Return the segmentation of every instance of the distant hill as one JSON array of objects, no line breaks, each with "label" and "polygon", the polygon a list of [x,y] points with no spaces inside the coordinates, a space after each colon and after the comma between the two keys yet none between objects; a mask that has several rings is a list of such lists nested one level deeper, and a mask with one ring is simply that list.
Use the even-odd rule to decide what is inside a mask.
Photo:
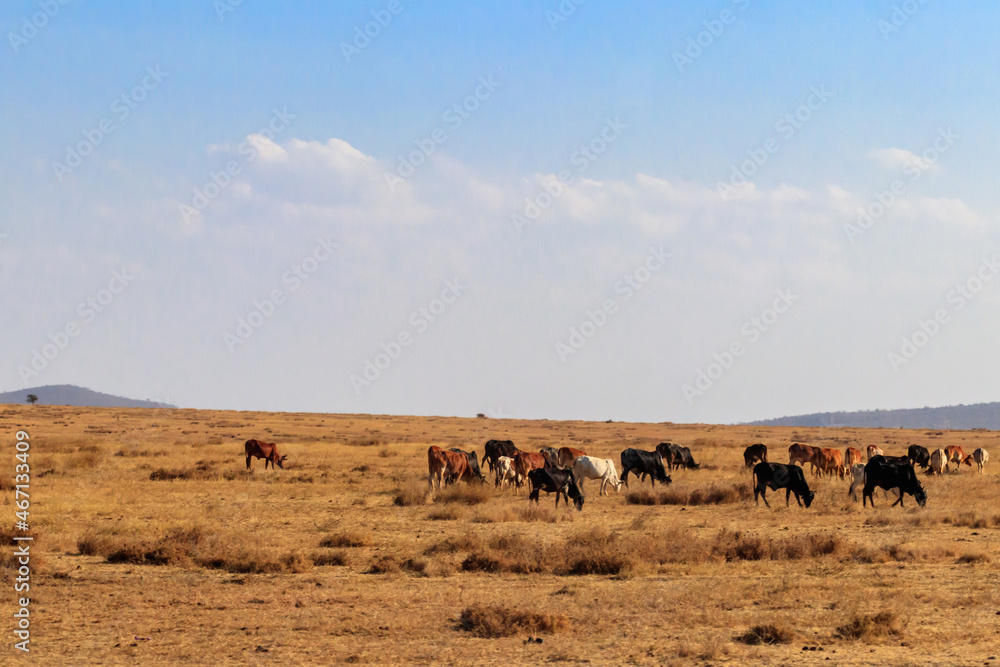
[{"label": "distant hill", "polygon": [[126,407],[149,408],[177,408],[173,405],[146,400],[137,400],[111,395],[72,385],[48,385],[4,393],[0,393],[0,404],[26,404],[28,394],[34,394],[38,396],[37,404],[88,407]]},{"label": "distant hill", "polygon": [[1000,401],[980,404],[910,409],[818,413],[749,422],[749,425],[819,427],[835,427],[839,426],[877,428],[921,428],[966,430],[979,428],[991,430],[1000,430]]}]

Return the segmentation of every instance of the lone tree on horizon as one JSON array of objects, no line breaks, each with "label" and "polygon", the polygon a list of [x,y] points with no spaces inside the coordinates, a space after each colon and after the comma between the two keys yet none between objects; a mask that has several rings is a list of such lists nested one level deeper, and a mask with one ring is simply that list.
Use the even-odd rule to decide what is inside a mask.
[{"label": "lone tree on horizon", "polygon": [[38,400],[38,399],[37,395],[33,394],[28,394],[27,397],[27,402],[30,404],[34,405]]}]

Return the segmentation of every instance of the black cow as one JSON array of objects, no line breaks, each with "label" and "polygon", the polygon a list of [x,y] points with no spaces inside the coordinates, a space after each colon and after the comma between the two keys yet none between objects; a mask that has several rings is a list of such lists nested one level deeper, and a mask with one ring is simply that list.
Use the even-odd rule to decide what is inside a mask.
[{"label": "black cow", "polygon": [[[913,495],[918,504],[922,507],[926,504],[927,497],[926,493],[920,484],[912,465],[907,457],[893,457],[875,456],[865,465],[865,483],[863,491],[863,508],[869,500],[874,508],[872,493],[876,487],[887,489],[899,488],[900,494],[899,498],[892,505],[900,504],[903,508],[903,496],[907,493]],[[894,462],[890,458],[904,458],[906,463]]]},{"label": "black cow", "polygon": [[930,464],[930,453],[928,449],[922,446],[916,445],[909,445],[907,456],[912,465],[918,465],[926,469]]},{"label": "black cow", "polygon": [[539,500],[539,492],[556,493],[556,508],[561,495],[565,501],[566,507],[569,508],[569,499],[572,498],[578,510],[582,510],[585,498],[578,485],[572,470],[552,468],[535,468],[527,473],[532,489],[529,495],[529,501],[534,500],[537,504]]},{"label": "black cow", "polygon": [[660,443],[656,448],[656,452],[661,456],[668,470],[684,467],[690,469],[697,469],[701,466],[695,462],[688,447],[684,447],[671,443]]},{"label": "black cow", "polygon": [[499,457],[504,456],[512,458],[518,450],[511,440],[501,440],[491,439],[485,444],[485,448],[483,460],[487,463],[490,472],[494,472],[498,461]]},{"label": "black cow", "polygon": [[773,490],[786,488],[786,507],[789,503],[790,495],[794,493],[800,508],[804,504],[807,509],[813,500],[815,493],[809,489],[802,468],[792,464],[785,464],[761,462],[754,467],[752,475],[755,504],[758,504],[758,496],[763,498],[766,506],[770,507],[766,497],[766,490],[769,486]]},{"label": "black cow", "polygon": [[664,484],[669,484],[672,480],[666,473],[662,458],[658,453],[630,448],[621,452],[620,458],[623,470],[621,478],[622,482],[628,487],[628,473],[632,472],[638,476],[646,474],[650,475],[652,486],[658,481]]},{"label": "black cow", "polygon": [[757,443],[747,447],[744,452],[745,467],[750,468],[756,461],[767,463],[767,446],[761,443]]},{"label": "black cow", "polygon": [[[483,484],[486,480],[485,476],[481,471],[478,460],[478,457],[475,451],[469,452],[464,451],[457,448],[450,448],[451,452],[459,453],[465,455],[468,461],[468,479],[462,480],[468,482],[477,481]],[[454,481],[445,479],[446,483]]]}]

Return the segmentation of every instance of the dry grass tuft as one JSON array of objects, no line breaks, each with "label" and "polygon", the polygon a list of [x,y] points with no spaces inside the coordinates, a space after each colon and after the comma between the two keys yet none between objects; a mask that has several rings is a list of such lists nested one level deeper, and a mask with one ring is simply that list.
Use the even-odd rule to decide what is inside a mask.
[{"label": "dry grass tuft", "polygon": [[427,490],[423,485],[415,484],[411,484],[406,486],[401,486],[394,491],[394,497],[393,501],[396,506],[406,507],[426,504],[427,500]]},{"label": "dry grass tuft", "polygon": [[625,499],[627,504],[652,506],[653,505],[694,506],[734,504],[749,500],[752,496],[752,492],[746,483],[734,483],[727,485],[713,484],[705,488],[697,488],[690,491],[675,487],[671,487],[657,493],[649,489],[642,489],[626,494]]},{"label": "dry grass tuft", "polygon": [[785,625],[780,624],[773,624],[755,625],[742,635],[736,637],[736,641],[750,645],[755,645],[764,644],[768,645],[779,644],[787,644],[794,640],[795,634],[793,630]]},{"label": "dry grass tuft", "polygon": [[442,489],[434,498],[434,502],[462,504],[469,505],[476,505],[488,502],[494,495],[493,489],[485,484],[453,484]]},{"label": "dry grass tuft", "polygon": [[383,555],[376,558],[370,565],[366,573],[371,574],[388,574],[401,572],[405,571],[419,573],[423,573],[427,566],[426,561],[409,558],[403,559],[394,555]]},{"label": "dry grass tuft", "polygon": [[991,559],[989,555],[983,552],[967,552],[958,557],[957,562],[959,564],[985,564],[991,562]]},{"label": "dry grass tuft", "polygon": [[315,566],[347,566],[349,563],[348,552],[341,550],[335,551],[316,551],[312,553],[311,560]]},{"label": "dry grass tuft", "polygon": [[468,552],[484,548],[482,542],[479,538],[472,534],[464,533],[446,539],[428,547],[424,551],[425,554]]},{"label": "dry grass tuft", "polygon": [[318,547],[325,548],[347,548],[368,547],[373,545],[374,541],[369,533],[361,530],[346,530],[338,533],[329,535],[321,540]]},{"label": "dry grass tuft", "polygon": [[838,627],[835,632],[835,636],[844,639],[869,641],[888,638],[899,639],[903,634],[903,623],[894,611],[883,611],[876,614],[856,614],[845,624]]},{"label": "dry grass tuft", "polygon": [[565,615],[519,610],[499,605],[476,605],[462,610],[459,622],[459,628],[478,637],[487,638],[509,637],[521,634],[551,634],[569,630],[569,622]]}]

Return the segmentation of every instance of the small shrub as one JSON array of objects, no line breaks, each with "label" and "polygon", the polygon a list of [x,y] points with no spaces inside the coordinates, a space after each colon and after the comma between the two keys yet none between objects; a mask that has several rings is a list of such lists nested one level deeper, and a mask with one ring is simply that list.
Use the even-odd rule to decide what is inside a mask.
[{"label": "small shrub", "polygon": [[903,633],[902,623],[896,614],[891,611],[885,611],[875,614],[856,614],[845,624],[838,627],[835,632],[835,636],[848,640],[863,640],[868,641],[890,637],[895,638],[901,637]]},{"label": "small shrub", "polygon": [[989,563],[991,560],[988,554],[980,552],[968,552],[958,557],[957,562],[959,564],[968,564]]},{"label": "small shrub", "polygon": [[756,625],[752,627],[746,632],[735,639],[739,642],[750,645],[766,644],[767,645],[790,643],[794,638],[794,632],[789,628],[782,624],[767,624],[763,625]]},{"label": "small shrub", "polygon": [[657,505],[657,498],[651,491],[643,489],[638,491],[628,492],[625,496],[626,503],[632,505]]},{"label": "small shrub", "polygon": [[427,518],[430,520],[440,521],[449,520],[457,520],[463,517],[463,513],[462,510],[454,506],[449,505],[435,509],[429,513]]},{"label": "small shrub", "polygon": [[421,573],[426,569],[427,562],[422,560],[408,559],[404,560],[394,555],[382,555],[374,560],[369,567],[366,573],[371,574],[380,574],[397,573],[403,571],[407,571]]},{"label": "small shrub", "polygon": [[311,556],[312,561],[315,566],[344,566],[348,565],[348,556],[346,551],[339,550],[337,551],[315,551]]},{"label": "small shrub", "polygon": [[557,614],[518,610],[498,605],[476,605],[462,610],[459,622],[459,628],[478,637],[487,638],[508,637],[523,633],[538,634],[549,634],[566,631],[569,627],[568,619],[563,614]]},{"label": "small shrub", "polygon": [[474,535],[466,533],[451,537],[428,547],[424,551],[425,554],[452,553],[463,551],[470,551],[482,549],[482,543],[480,539]]},{"label": "small shrub", "polygon": [[402,487],[396,489],[393,501],[395,505],[405,507],[426,504],[427,496],[426,490],[419,486],[414,485]]},{"label": "small shrub", "polygon": [[374,541],[369,533],[358,530],[350,530],[326,536],[319,544],[320,548],[347,548],[368,547],[373,545]]}]

